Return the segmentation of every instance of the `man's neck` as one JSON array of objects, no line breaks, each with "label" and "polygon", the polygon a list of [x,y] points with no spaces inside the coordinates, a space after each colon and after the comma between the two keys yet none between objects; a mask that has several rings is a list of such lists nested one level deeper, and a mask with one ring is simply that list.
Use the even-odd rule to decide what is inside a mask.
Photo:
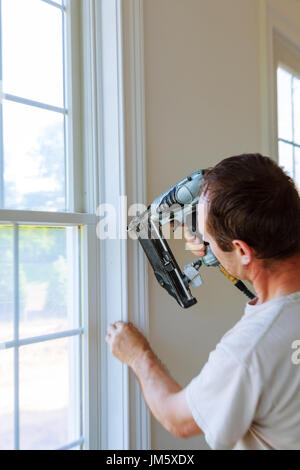
[{"label": "man's neck", "polygon": [[249,280],[253,285],[257,293],[258,300],[257,300],[256,305],[260,304],[277,297],[288,295],[295,292],[300,291],[300,253],[286,260],[274,262],[269,268],[264,267],[263,262],[258,260],[252,268]]}]

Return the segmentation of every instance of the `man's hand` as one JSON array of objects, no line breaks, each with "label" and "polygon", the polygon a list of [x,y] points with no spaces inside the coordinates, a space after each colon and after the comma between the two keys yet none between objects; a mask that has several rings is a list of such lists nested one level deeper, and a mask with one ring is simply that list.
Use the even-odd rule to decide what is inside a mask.
[{"label": "man's hand", "polygon": [[140,358],[145,352],[151,350],[149,343],[143,334],[131,323],[126,323],[119,321],[108,326],[107,333],[105,340],[110,346],[111,352],[117,359],[131,367],[132,367],[135,361],[140,359]]},{"label": "man's hand", "polygon": [[186,241],[185,249],[190,251],[195,255],[200,258],[200,257],[204,257],[206,253],[206,246],[202,243],[201,242],[199,238],[198,238],[190,232],[188,228],[184,224],[184,237]]},{"label": "man's hand", "polygon": [[131,367],[137,378],[141,387],[146,403],[157,420],[170,432],[176,436],[185,438],[196,435],[202,432],[196,424],[186,401],[184,390],[171,378],[159,360],[152,351],[147,340],[141,332],[132,324],[119,321],[108,326],[107,334],[105,340],[110,346],[112,354],[121,361]]}]

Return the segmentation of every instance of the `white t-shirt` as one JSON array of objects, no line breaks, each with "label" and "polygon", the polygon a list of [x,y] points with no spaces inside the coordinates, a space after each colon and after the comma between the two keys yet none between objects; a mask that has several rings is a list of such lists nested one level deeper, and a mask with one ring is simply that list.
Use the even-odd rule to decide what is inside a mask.
[{"label": "white t-shirt", "polygon": [[259,305],[253,305],[253,301],[247,303],[244,314],[234,327],[225,334],[214,350],[210,353],[209,358],[199,375],[192,380],[186,388],[186,396],[189,407],[197,424],[203,430],[208,445],[213,449],[265,449],[300,450],[300,365],[293,359],[295,355],[295,340],[300,340],[300,291],[289,295],[276,298]]}]

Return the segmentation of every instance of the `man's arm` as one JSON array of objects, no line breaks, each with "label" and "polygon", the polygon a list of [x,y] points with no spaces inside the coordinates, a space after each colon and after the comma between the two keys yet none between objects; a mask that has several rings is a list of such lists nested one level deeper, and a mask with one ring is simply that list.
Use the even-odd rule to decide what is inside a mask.
[{"label": "man's arm", "polygon": [[150,410],[154,416],[166,429],[177,437],[186,438],[202,433],[201,429],[196,425],[185,398],[185,391],[173,380],[152,350],[147,340],[134,325],[118,322],[113,325],[109,325],[106,338],[106,342],[110,345],[112,354],[124,363],[131,367],[137,378],[146,402]]}]

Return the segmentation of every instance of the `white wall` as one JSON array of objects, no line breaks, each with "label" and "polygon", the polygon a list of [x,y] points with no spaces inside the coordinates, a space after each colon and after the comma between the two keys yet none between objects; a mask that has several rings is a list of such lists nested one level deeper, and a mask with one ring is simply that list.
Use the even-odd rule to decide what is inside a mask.
[{"label": "white wall", "polygon": [[[144,0],[145,56],[148,198],[149,202],[171,185],[193,171],[213,165],[224,157],[247,152],[262,152],[262,142],[261,69],[260,65],[261,57],[261,0]],[[175,379],[184,386],[199,372],[222,335],[237,322],[243,312],[246,298],[236,289],[214,268],[203,268],[204,285],[193,292],[198,298],[198,305],[184,311],[158,284],[152,272],[149,272],[150,338],[152,346]],[[152,449],[188,449],[207,448],[203,437],[197,437],[187,440],[179,440],[168,434],[156,421],[152,419]],[[298,0],[269,0],[293,21],[300,8]],[[171,246],[180,261],[181,266],[193,256],[185,253],[183,241],[173,241]]]}]

